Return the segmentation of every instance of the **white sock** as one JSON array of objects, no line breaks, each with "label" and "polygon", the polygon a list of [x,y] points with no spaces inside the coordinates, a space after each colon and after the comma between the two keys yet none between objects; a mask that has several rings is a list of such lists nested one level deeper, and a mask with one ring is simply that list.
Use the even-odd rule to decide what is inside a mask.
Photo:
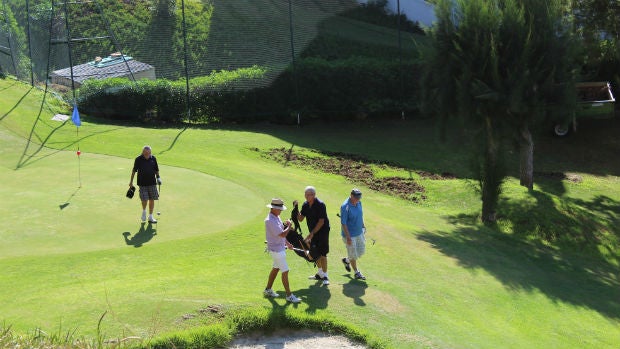
[{"label": "white sock", "polygon": [[323,272],[322,268],[318,268],[318,270],[317,274],[321,277],[325,277],[326,274]]},{"label": "white sock", "polygon": [[153,218],[153,214],[149,214],[149,218],[153,219],[151,218]]}]

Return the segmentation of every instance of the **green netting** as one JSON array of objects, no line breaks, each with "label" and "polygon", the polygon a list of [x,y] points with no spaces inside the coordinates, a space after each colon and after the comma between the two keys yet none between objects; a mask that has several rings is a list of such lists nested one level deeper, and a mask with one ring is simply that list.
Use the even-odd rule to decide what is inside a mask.
[{"label": "green netting", "polygon": [[[202,114],[214,113],[209,107],[201,91],[251,91],[240,98],[251,106],[239,111],[248,114],[286,114],[296,109],[320,112],[356,111],[352,102],[340,104],[336,101],[316,105],[308,96],[316,91],[339,89],[342,94],[358,94],[365,86],[354,86],[359,70],[343,68],[338,62],[348,62],[362,70],[364,65],[375,66],[368,59],[397,64],[398,74],[385,89],[390,89],[389,99],[404,101],[404,85],[412,78],[402,68],[415,60],[415,33],[397,31],[396,20],[390,25],[374,24],[354,14],[361,7],[356,0],[69,0],[0,0],[5,8],[0,15],[0,47],[10,47],[11,54],[0,54],[0,65],[3,70],[33,84],[46,84],[71,98],[74,88],[79,99],[82,85],[90,81],[121,77],[128,79],[124,84],[130,87],[134,80],[151,79],[182,83],[187,77],[191,85],[184,103]],[[322,67],[337,70],[341,80],[351,80],[350,86],[337,86],[339,82],[325,81],[324,89],[313,77]],[[265,98],[285,99],[287,103],[271,101],[265,104]],[[264,92],[273,86],[277,91]]]}]

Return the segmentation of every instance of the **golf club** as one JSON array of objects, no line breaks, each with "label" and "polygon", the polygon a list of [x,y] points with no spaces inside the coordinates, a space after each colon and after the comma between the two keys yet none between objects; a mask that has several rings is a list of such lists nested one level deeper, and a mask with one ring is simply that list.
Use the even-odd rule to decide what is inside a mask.
[{"label": "golf club", "polygon": [[[373,238],[369,236],[367,238],[371,240],[372,244],[371,246],[374,246],[376,242],[376,239]],[[336,216],[340,218],[341,217],[339,213],[337,213]],[[364,232],[363,230],[364,235],[366,235],[366,231],[364,227]]]},{"label": "golf club", "polygon": [[[158,216],[161,215],[160,208],[161,210],[161,206],[159,200],[160,202],[160,198],[158,198],[158,200],[156,201],[158,201],[157,205],[158,211],[156,213]],[[158,187],[159,192],[159,196],[161,196],[161,184],[159,184]]]}]

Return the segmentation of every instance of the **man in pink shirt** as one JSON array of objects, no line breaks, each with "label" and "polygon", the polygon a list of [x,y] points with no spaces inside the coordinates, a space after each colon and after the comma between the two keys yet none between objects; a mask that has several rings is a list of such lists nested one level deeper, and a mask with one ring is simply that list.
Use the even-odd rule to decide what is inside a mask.
[{"label": "man in pink shirt", "polygon": [[291,293],[289,285],[288,276],[289,267],[286,261],[286,248],[292,249],[294,247],[286,240],[286,236],[290,231],[292,224],[289,219],[286,229],[279,217],[282,211],[286,209],[282,200],[273,198],[271,204],[266,206],[271,210],[265,220],[265,227],[267,244],[267,248],[273,260],[273,267],[269,275],[267,285],[264,291],[265,297],[280,297],[272,288],[274,282],[278,272],[282,272],[281,276],[283,285],[286,293],[286,300],[293,303],[298,303],[302,301]]}]

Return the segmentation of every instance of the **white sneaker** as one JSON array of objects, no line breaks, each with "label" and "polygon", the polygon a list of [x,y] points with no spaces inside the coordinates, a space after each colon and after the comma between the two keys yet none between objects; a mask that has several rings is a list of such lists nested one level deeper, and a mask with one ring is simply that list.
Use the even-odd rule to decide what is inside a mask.
[{"label": "white sneaker", "polygon": [[147,217],[146,214],[145,210],[144,212],[143,210],[141,217],[142,222],[145,222]]},{"label": "white sneaker", "polygon": [[330,284],[329,280],[327,276],[326,275],[323,279],[322,284],[324,285],[328,285]]},{"label": "white sneaker", "polygon": [[290,294],[292,295],[286,297],[286,300],[292,303],[300,303],[301,301],[301,299],[300,299],[293,294]]},{"label": "white sneaker", "polygon": [[[269,297],[275,298],[279,297],[279,294],[278,294],[274,291],[271,289],[268,289],[264,290],[264,296]],[[288,301],[288,296],[287,299]]]},{"label": "white sneaker", "polygon": [[149,221],[151,223],[157,223],[157,220],[151,215],[150,214],[148,222]]}]

